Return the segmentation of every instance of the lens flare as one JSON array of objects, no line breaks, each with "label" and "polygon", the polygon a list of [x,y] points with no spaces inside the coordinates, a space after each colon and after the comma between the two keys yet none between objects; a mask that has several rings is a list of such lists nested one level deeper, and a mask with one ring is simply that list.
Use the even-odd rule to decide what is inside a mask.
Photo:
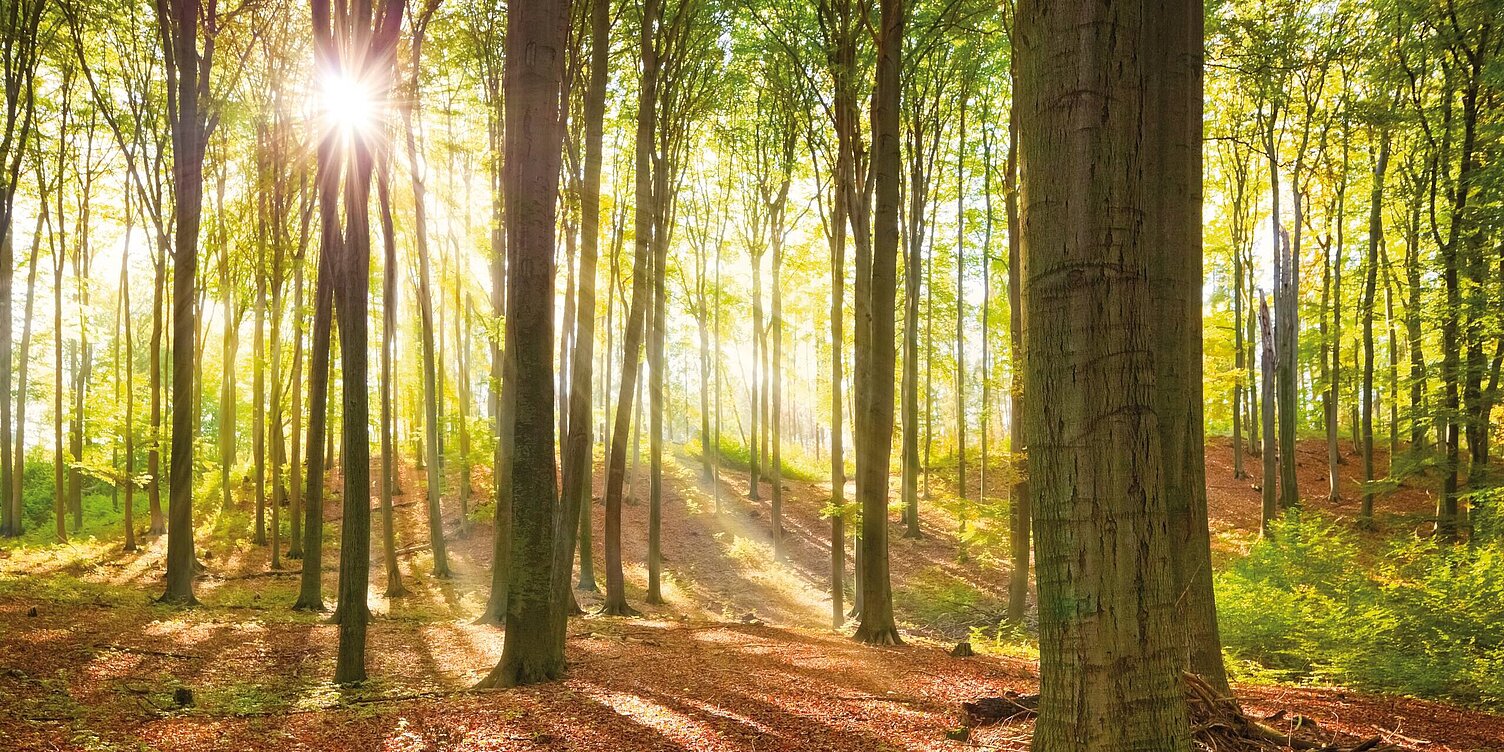
[{"label": "lens flare", "polygon": [[321,84],[321,104],[324,118],[329,125],[347,134],[368,132],[375,123],[377,107],[374,94],[369,86],[358,80],[342,74],[330,74],[323,77]]}]

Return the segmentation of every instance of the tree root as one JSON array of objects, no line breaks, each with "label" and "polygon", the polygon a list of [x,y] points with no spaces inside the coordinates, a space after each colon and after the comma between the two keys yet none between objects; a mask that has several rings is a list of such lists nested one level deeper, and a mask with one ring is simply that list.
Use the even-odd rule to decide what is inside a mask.
[{"label": "tree root", "polygon": [[[1322,730],[1310,719],[1298,715],[1289,717],[1289,729],[1282,731],[1248,716],[1234,698],[1221,696],[1198,676],[1184,672],[1183,679],[1194,747],[1211,752],[1269,752],[1292,749],[1313,752],[1397,752],[1399,748],[1378,737],[1355,741],[1339,739],[1336,735]],[[961,725],[967,727],[985,726],[1033,719],[1038,713],[1039,695],[1023,695],[1009,691],[1001,697],[985,697],[962,703]],[[1270,719],[1284,719],[1283,713]]]},{"label": "tree root", "polygon": [[637,618],[641,617],[642,613],[624,602],[619,604],[612,604],[608,599],[597,612],[597,616],[615,616]]}]

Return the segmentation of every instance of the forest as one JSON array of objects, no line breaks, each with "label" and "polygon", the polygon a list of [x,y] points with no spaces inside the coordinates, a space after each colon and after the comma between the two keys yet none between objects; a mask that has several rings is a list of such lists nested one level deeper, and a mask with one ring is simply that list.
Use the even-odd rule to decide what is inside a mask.
[{"label": "forest", "polygon": [[1504,752],[1504,462],[1495,455],[1504,353],[1504,0],[0,0],[0,750],[995,750],[1051,752]]}]

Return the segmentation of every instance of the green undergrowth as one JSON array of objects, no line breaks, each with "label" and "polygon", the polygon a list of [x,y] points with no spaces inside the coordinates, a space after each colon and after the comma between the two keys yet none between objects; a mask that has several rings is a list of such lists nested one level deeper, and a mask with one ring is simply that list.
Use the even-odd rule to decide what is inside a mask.
[{"label": "green undergrowth", "polygon": [[1232,563],[1216,577],[1221,634],[1233,670],[1246,680],[1336,683],[1365,690],[1437,699],[1498,710],[1504,707],[1504,544],[1454,545],[1408,537],[1374,544],[1313,514],[1277,521],[1271,538],[1257,542],[1247,557]]},{"label": "green undergrowth", "polygon": [[950,637],[963,637],[974,629],[995,630],[1006,614],[1006,605],[1001,599],[950,573],[940,566],[930,566],[894,584],[894,605],[901,617],[926,631]]},{"label": "green undergrowth", "polygon": [[[780,457],[783,478],[809,482],[815,482],[829,479],[830,473],[828,465],[822,465],[813,458],[803,455],[797,447],[786,442]],[[750,453],[748,448],[740,441],[722,436],[719,443],[719,453],[722,467],[742,471],[750,471]],[[702,455],[702,448],[698,439],[693,439],[683,445],[683,450],[688,457],[698,460]]]}]

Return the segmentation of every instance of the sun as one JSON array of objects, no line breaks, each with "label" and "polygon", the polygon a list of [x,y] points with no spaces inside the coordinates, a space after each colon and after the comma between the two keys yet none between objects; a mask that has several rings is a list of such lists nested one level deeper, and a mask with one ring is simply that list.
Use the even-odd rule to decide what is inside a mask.
[{"label": "sun", "polygon": [[378,107],[374,91],[368,84],[342,73],[330,73],[322,77],[319,96],[322,114],[330,128],[337,129],[348,135],[370,132],[376,122]]}]

